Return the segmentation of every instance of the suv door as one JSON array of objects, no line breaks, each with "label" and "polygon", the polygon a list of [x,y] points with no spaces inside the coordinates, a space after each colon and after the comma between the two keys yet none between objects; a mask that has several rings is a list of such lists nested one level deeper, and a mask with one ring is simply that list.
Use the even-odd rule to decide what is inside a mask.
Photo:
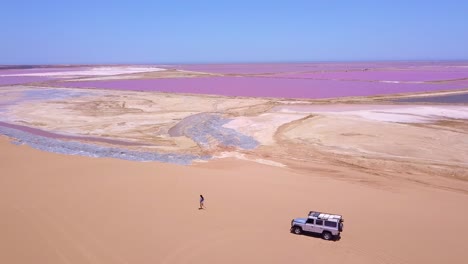
[{"label": "suv door", "polygon": [[313,228],[312,232],[319,233],[321,234],[323,232],[324,228],[323,224],[324,222],[324,220],[316,219],[315,224]]},{"label": "suv door", "polygon": [[311,218],[307,219],[307,220],[304,226],[304,231],[311,232],[313,232],[314,226],[314,219],[310,219]]}]

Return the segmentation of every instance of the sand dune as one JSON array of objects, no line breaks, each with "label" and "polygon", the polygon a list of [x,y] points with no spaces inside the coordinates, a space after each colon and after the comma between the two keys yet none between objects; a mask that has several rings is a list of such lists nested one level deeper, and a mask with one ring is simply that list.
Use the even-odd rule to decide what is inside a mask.
[{"label": "sand dune", "polygon": [[[436,189],[394,178],[377,178],[373,175],[338,166],[315,164],[309,173],[300,174],[290,170],[243,161],[223,159],[188,167],[156,163],[143,163],[62,155],[37,151],[25,146],[13,146],[3,137],[0,142],[0,162],[2,171],[0,178],[0,249],[0,263],[283,263],[290,262],[313,263],[465,263],[468,256],[464,242],[468,232],[464,225],[468,220],[468,214],[465,209],[468,196],[457,192]],[[318,238],[289,234],[290,218],[303,216],[311,209],[342,213],[345,218],[345,230],[340,241],[330,242]],[[201,192],[206,198],[207,210],[198,210],[198,196]],[[374,183],[365,182],[372,177]]]}]

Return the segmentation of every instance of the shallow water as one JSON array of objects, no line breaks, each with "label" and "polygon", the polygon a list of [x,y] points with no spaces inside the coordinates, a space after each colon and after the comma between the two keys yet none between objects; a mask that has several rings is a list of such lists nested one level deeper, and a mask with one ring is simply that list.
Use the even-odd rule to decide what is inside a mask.
[{"label": "shallow water", "polygon": [[418,82],[439,81],[468,79],[468,70],[464,72],[462,71],[454,71],[442,70],[438,71],[432,70],[385,70],[365,71],[359,70],[361,71],[333,72],[302,73],[296,74],[285,74],[275,75],[276,77],[293,78],[318,79],[335,80],[347,80],[370,81],[383,81],[406,82]]},{"label": "shallow water", "polygon": [[393,83],[350,81],[323,80],[303,79],[272,78],[250,77],[209,77],[207,78],[185,78],[163,79],[143,79],[121,80],[97,81],[67,82],[58,83],[55,85],[61,85],[69,87],[84,88],[96,88],[122,90],[153,91],[177,93],[203,94],[229,96],[258,97],[289,98],[314,98],[312,99],[357,96],[370,96],[384,94],[388,94],[405,93],[459,89],[465,88],[467,84],[458,82],[437,84],[433,83]]},{"label": "shallow water", "polygon": [[459,62],[452,61],[450,62],[327,62],[305,63],[262,63],[240,64],[202,64],[180,65],[171,65],[175,68],[192,71],[196,71],[227,74],[250,74],[281,73],[316,72],[340,72],[362,70],[412,70],[435,71],[468,72],[468,62],[459,61]]},{"label": "shallow water", "polygon": [[255,149],[260,144],[253,138],[243,134],[233,129],[222,126],[232,120],[231,119],[225,118],[220,115],[214,114],[202,113],[200,114],[196,114],[185,118],[169,130],[169,135],[174,137],[181,136],[185,136],[190,138],[196,142],[200,146],[205,149],[221,146],[222,147],[232,147],[244,149]]},{"label": "shallow water", "polygon": [[35,77],[27,76],[10,76],[6,77],[4,76],[0,76],[0,86],[4,85],[8,85],[23,84],[37,82],[41,82],[49,80],[50,78],[45,77],[41,77],[33,76]]},{"label": "shallow water", "polygon": [[104,138],[96,137],[79,136],[69,135],[60,134],[46,131],[39,129],[20,125],[12,124],[0,121],[0,127],[12,128],[18,130],[29,133],[35,135],[43,137],[58,139],[71,140],[77,140],[81,141],[98,142],[105,143],[114,145],[131,146],[138,146],[145,145],[139,143],[124,141]]},{"label": "shallow water", "polygon": [[113,158],[136,161],[155,161],[185,165],[191,164],[194,160],[206,160],[212,158],[209,156],[202,156],[186,154],[163,153],[153,152],[134,151],[123,148],[100,146],[94,144],[63,140],[37,135],[11,127],[0,126],[0,135],[4,135],[16,140],[12,143],[21,145],[25,144],[36,149],[44,151],[70,155],[75,155],[91,157],[100,157]]},{"label": "shallow water", "polygon": [[456,104],[468,104],[468,93],[463,94],[443,95],[436,96],[418,97],[406,98],[394,100],[394,101],[399,102],[403,102],[424,103],[435,103]]},{"label": "shallow water", "polygon": [[34,88],[36,89],[27,90],[22,93],[22,96],[20,100],[59,100],[76,97],[84,96],[92,94],[90,92],[76,91],[65,89],[60,89],[38,88]]},{"label": "shallow water", "polygon": [[[6,112],[10,106],[17,105],[27,101],[32,101],[63,100],[69,98],[74,98],[82,96],[91,95],[91,92],[87,91],[76,91],[68,89],[35,88],[26,87],[25,91],[23,86],[18,86],[19,90],[15,92],[9,91],[0,91],[0,96],[3,96],[0,101],[0,112]],[[4,116],[0,116],[0,120],[6,120]],[[14,92],[14,96],[10,95]]]}]

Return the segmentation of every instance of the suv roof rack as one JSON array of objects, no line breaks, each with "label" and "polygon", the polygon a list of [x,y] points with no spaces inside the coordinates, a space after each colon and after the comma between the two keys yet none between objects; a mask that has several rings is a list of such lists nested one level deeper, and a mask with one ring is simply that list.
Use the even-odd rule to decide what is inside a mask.
[{"label": "suv roof rack", "polygon": [[342,220],[342,216],[340,215],[326,213],[314,211],[310,211],[308,217],[310,218],[314,218],[326,220],[336,220],[334,221]]}]

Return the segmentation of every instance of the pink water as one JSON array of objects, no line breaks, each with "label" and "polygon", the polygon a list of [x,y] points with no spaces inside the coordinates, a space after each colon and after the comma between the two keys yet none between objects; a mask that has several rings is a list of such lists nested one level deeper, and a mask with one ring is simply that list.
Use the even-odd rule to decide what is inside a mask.
[{"label": "pink water", "polygon": [[27,77],[23,76],[18,76],[4,77],[0,76],[0,86],[4,85],[8,85],[23,84],[35,82],[40,82],[45,81],[51,79],[46,77],[30,76]]},{"label": "pink water", "polygon": [[215,77],[211,78],[190,78],[168,79],[144,79],[122,80],[99,81],[65,82],[56,85],[65,85],[68,87],[113,89],[120,90],[153,91],[176,93],[203,94],[230,96],[257,97],[294,98],[325,98],[355,96],[368,96],[382,94],[389,94],[456,89],[468,88],[468,85],[464,83],[430,84],[424,83],[389,83],[323,80],[299,79],[275,78],[247,77]]},{"label": "pink water", "polygon": [[286,64],[276,63],[250,64],[203,64],[181,65],[174,65],[174,68],[186,70],[226,74],[253,74],[276,73],[318,72],[340,72],[362,70],[410,70],[433,71],[449,71],[454,72],[461,71],[466,73],[468,70],[468,62],[459,62],[336,62],[314,63],[292,63]]},{"label": "pink water", "polygon": [[[193,71],[217,73],[224,76],[218,77],[154,79],[136,79],[92,81],[65,81],[61,78],[53,78],[49,81],[43,77],[0,77],[0,85],[47,81],[48,85],[62,87],[93,88],[122,90],[153,91],[175,93],[204,94],[230,96],[292,98],[324,98],[358,96],[369,96],[402,93],[408,93],[460,89],[468,89],[468,62],[356,62],[354,63],[302,63],[280,64],[222,64],[188,65],[162,65],[162,67]],[[23,73],[42,72],[80,69],[80,67],[51,68],[0,70],[0,75],[5,72],[16,73]]]},{"label": "pink water", "polygon": [[392,81],[413,82],[436,81],[459,79],[468,79],[468,70],[464,71],[432,70],[375,70],[373,71],[359,71],[337,72],[328,72],[306,73],[297,73],[299,74],[290,73],[275,75],[275,77],[294,78],[321,79],[344,80],[353,80],[376,81]]},{"label": "pink water", "polygon": [[[320,63],[297,63],[295,64],[216,64],[184,65],[176,66],[177,69],[214,73],[227,74],[258,74],[273,73],[296,72],[321,71],[324,70],[342,70],[363,69],[369,66],[368,64],[352,63],[354,64]],[[383,67],[383,65],[379,66],[373,66],[376,67]]]}]

